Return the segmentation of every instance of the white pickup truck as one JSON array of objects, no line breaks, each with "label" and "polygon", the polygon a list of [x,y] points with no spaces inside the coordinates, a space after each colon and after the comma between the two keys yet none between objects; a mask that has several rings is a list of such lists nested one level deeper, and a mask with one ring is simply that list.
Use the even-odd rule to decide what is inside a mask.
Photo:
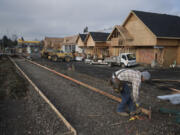
[{"label": "white pickup truck", "polygon": [[135,54],[131,53],[120,53],[119,56],[114,56],[107,58],[105,58],[104,63],[107,63],[110,67],[114,65],[118,65],[122,67],[128,67],[137,65],[136,60]]}]

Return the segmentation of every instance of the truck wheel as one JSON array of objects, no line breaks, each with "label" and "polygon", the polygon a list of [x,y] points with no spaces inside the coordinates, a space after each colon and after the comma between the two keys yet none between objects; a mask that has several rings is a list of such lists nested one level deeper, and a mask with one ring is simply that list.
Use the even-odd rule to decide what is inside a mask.
[{"label": "truck wheel", "polygon": [[65,62],[70,62],[71,61],[71,57],[67,56],[64,58]]},{"label": "truck wheel", "polygon": [[58,60],[57,56],[52,56],[52,61],[56,61],[55,62]]},{"label": "truck wheel", "polygon": [[47,57],[49,58],[47,59],[52,60],[52,57],[50,56]]},{"label": "truck wheel", "polygon": [[112,67],[113,66],[112,63],[108,63],[108,67]]}]

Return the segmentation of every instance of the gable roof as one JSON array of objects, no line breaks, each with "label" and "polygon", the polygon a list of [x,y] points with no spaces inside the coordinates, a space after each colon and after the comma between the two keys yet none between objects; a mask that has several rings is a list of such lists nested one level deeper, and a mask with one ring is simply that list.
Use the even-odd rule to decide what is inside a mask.
[{"label": "gable roof", "polygon": [[80,37],[83,42],[84,42],[87,35],[88,34],[79,34]]},{"label": "gable roof", "polygon": [[180,38],[180,17],[178,16],[163,14],[155,13],[140,11],[133,10],[132,13],[134,13],[148,28],[159,38]]},{"label": "gable roof", "polygon": [[112,31],[108,37],[107,40],[109,40],[109,39],[113,33],[115,29],[117,29],[125,40],[131,40],[132,38],[132,36],[131,36],[126,28],[119,25],[115,25]]},{"label": "gable roof", "polygon": [[81,42],[85,42],[85,40],[88,34],[78,34],[78,37],[76,39],[76,44],[78,42],[79,38],[83,41]]},{"label": "gable roof", "polygon": [[86,38],[87,41],[88,37],[89,36],[91,35],[91,36],[95,42],[106,42],[108,37],[110,33],[98,32],[89,32],[89,33],[87,37]]}]

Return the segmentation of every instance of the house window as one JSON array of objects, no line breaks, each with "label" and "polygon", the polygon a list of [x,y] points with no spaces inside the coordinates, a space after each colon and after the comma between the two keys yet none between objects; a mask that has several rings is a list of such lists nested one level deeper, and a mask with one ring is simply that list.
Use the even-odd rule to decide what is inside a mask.
[{"label": "house window", "polygon": [[125,60],[126,60],[126,56],[124,55],[121,57]]},{"label": "house window", "polygon": [[71,45],[69,45],[69,49],[68,52],[71,52]]},{"label": "house window", "polygon": [[68,52],[68,47],[69,46],[65,45],[65,52]]},{"label": "house window", "polygon": [[70,51],[75,52],[75,45],[72,45],[72,50]]}]

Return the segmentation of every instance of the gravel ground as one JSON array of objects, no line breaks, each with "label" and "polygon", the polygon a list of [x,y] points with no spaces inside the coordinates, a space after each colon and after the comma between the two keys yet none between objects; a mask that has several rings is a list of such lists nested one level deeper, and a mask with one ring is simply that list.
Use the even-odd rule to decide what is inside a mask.
[{"label": "gravel ground", "polygon": [[[158,112],[159,107],[164,107],[180,109],[180,105],[173,106],[169,103],[160,101],[156,98],[156,95],[169,93],[169,91],[158,89],[157,86],[150,84],[143,84],[141,93],[142,105],[145,107],[151,106],[153,111],[153,116],[151,121],[146,119],[142,121],[128,121],[128,118],[120,117],[115,113],[117,104],[118,103],[108,98],[93,92],[88,89],[71,82],[43,69],[29,63],[21,59],[16,59],[17,62],[30,77],[53,103],[63,114],[72,125],[73,125],[80,135],[99,135],[103,134],[112,135],[127,134],[132,135],[136,134],[153,135],[162,135],[166,134],[173,135],[180,133],[180,126],[174,122],[174,116],[168,115],[164,115]],[[111,92],[109,87],[107,85],[106,79],[111,76],[112,70],[105,72],[104,67],[102,66],[90,66],[86,69],[83,63],[84,68],[79,69],[78,71],[75,65],[75,72],[66,70],[68,65],[51,62],[47,62],[44,59],[43,62],[41,61],[44,65],[48,66],[71,76],[92,85],[105,91]],[[100,73],[105,73],[101,77]],[[116,70],[117,67],[114,67],[113,70]],[[77,63],[77,65],[81,66],[81,64]],[[94,75],[92,71],[96,71]]]},{"label": "gravel ground", "polygon": [[[46,59],[41,59],[37,58],[33,60],[35,61],[50,68],[65,74],[85,83],[86,83],[102,90],[116,96],[120,96],[119,95],[113,92],[111,87],[108,84],[108,80],[111,76],[113,72],[117,71],[120,67],[114,67],[110,68],[106,66],[102,65],[91,65],[85,64],[81,62],[74,62],[69,64],[60,62],[53,62]],[[158,111],[160,107],[166,107],[179,108],[180,110],[180,106],[172,106],[170,103],[166,102],[164,103],[157,99],[157,96],[161,95],[170,94],[173,92],[168,88],[173,88],[180,89],[180,83],[176,82],[152,82],[150,83],[142,83],[142,86],[140,92],[141,104],[142,102],[143,107],[147,108],[152,107],[153,112],[154,111]],[[180,80],[180,69],[149,69],[153,78],[173,79]],[[75,71],[69,71],[68,69],[69,65],[73,64],[75,68]],[[140,71],[144,70],[148,67],[133,67],[133,69],[140,69]],[[174,77],[175,73],[176,75],[174,79]],[[94,74],[92,73],[95,72]]]},{"label": "gravel ground", "polygon": [[17,100],[7,100],[3,102],[1,102],[1,125],[2,135],[59,135],[60,133],[64,133],[69,132],[62,121],[59,119],[49,106],[35,91],[31,86],[28,87],[29,91],[27,96],[25,99]]},{"label": "gravel ground", "polygon": [[[0,135],[62,135],[62,133],[66,133],[69,132],[68,129],[65,127],[64,123],[59,119],[49,106],[48,104],[45,103],[45,101],[39,95],[32,87],[28,85],[28,82],[25,82],[23,78],[20,76],[20,74],[8,59],[7,57],[2,58],[5,60],[0,60],[0,63],[1,63],[0,67],[3,67],[3,68],[0,68],[0,79],[3,79],[3,81],[1,81],[1,85],[0,85],[1,98],[0,98]],[[16,88],[15,94],[13,93],[13,96],[11,96],[11,93],[8,92],[10,89],[11,91]],[[26,95],[23,94],[23,97],[22,97],[22,94],[19,93],[25,91],[26,88]],[[3,74],[4,71],[6,75],[6,77],[1,78]],[[4,95],[2,99],[2,91],[5,91],[6,94],[3,94]],[[21,82],[24,83],[25,85],[21,85]],[[21,97],[18,96],[16,95],[21,95]],[[13,89],[11,90],[11,87],[13,87]]]}]

